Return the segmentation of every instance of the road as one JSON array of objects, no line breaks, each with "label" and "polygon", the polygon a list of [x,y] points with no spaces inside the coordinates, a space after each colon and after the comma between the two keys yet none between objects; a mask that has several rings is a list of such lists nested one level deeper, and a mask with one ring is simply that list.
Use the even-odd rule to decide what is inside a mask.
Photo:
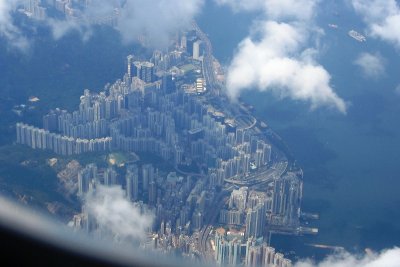
[{"label": "road", "polygon": [[222,190],[216,197],[214,202],[218,204],[213,207],[213,208],[211,212],[207,214],[207,216],[205,219],[205,225],[201,230],[199,236],[198,246],[200,252],[205,260],[208,261],[206,260],[212,261],[214,256],[212,252],[208,247],[209,242],[208,242],[210,234],[212,230],[213,229],[212,224],[216,222],[219,212],[223,207],[224,206],[227,199],[226,198],[230,193],[230,191]]},{"label": "road", "polygon": [[225,182],[233,184],[239,186],[253,186],[263,184],[267,184],[280,177],[286,172],[288,166],[288,162],[286,161],[282,161],[280,162],[274,163],[272,167],[270,168],[266,168],[268,167],[261,168],[254,173],[242,179],[225,179]]},{"label": "road", "polygon": [[216,72],[214,68],[214,64],[213,51],[211,42],[208,37],[200,28],[195,21],[194,22],[193,20],[192,25],[197,35],[200,39],[205,45],[205,52],[203,56],[203,74],[206,81],[207,86],[209,89],[211,93],[219,95],[219,89],[220,87],[218,82],[217,81],[216,76]]},{"label": "road", "polygon": [[[247,130],[253,128],[257,123],[257,119],[253,116],[249,114],[241,114],[236,116],[235,115],[235,120],[238,126],[240,126],[237,128],[240,129]],[[245,125],[246,124],[245,119],[250,119],[251,121],[251,123],[246,126],[244,126],[241,125]]]}]

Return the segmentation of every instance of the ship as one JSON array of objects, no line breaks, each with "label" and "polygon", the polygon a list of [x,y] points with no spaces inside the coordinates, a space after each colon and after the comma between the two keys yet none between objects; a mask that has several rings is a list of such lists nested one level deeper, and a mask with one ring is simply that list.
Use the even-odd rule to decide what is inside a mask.
[{"label": "ship", "polygon": [[350,37],[351,37],[360,42],[364,42],[366,41],[366,37],[354,30],[350,30],[348,33]]}]

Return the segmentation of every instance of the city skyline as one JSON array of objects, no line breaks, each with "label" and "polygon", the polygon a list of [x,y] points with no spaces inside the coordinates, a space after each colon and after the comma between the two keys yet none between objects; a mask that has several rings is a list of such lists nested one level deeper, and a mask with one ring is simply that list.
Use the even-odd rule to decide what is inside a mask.
[{"label": "city skyline", "polygon": [[[154,175],[154,166],[140,167],[135,164],[127,165],[124,180],[111,168],[98,170],[96,164],[90,164],[78,173],[78,195],[84,202],[85,196],[95,190],[97,184],[123,186],[128,201],[140,203],[140,209],[151,210],[156,215],[151,233],[159,233],[153,250],[161,246],[164,251],[173,244],[166,242],[173,236],[187,236],[191,249],[182,251],[183,255],[197,253],[207,258],[214,254],[210,248],[211,230],[217,222],[243,232],[243,237],[236,240],[242,244],[238,258],[225,261],[217,260],[221,257],[218,253],[214,255],[219,264],[243,262],[247,266],[272,266],[291,266],[291,262],[276,254],[274,260],[257,260],[262,256],[250,254],[262,242],[266,244],[270,229],[295,233],[304,232],[299,225],[302,192],[301,171],[293,168],[284,154],[267,140],[265,123],[257,121],[243,105],[239,109],[225,100],[212,105],[210,100],[218,96],[222,99],[221,84],[215,77],[217,63],[212,63],[205,75],[207,50],[199,48],[200,38],[199,28],[184,34],[174,50],[167,54],[155,50],[150,61],[137,61],[133,55],[127,56],[125,76],[99,93],[92,93],[86,89],[80,99],[79,110],[70,113],[56,108],[42,118],[44,130],[21,123],[17,123],[17,143],[28,145],[34,149],[48,149],[65,156],[77,155],[88,152],[105,152],[120,151],[154,154],[171,164],[178,172],[185,166],[197,166],[199,172],[179,177],[172,171],[166,176]],[[74,227],[94,231],[88,212],[74,218]],[[228,207],[211,215],[207,208],[220,198],[220,205],[225,206],[225,196],[232,191]],[[244,190],[243,204],[238,210],[234,187],[246,184],[239,190]],[[194,241],[193,236],[208,231],[204,243]],[[185,76],[186,69],[192,69],[197,75],[191,79]],[[203,79],[207,89],[198,88],[198,79]],[[147,178],[143,173],[149,168],[153,174]],[[189,35],[193,49],[187,49]],[[180,249],[185,243],[180,242],[176,249]],[[192,181],[192,175],[198,176],[197,181]],[[177,52],[181,52],[181,57],[176,59]],[[164,231],[165,223],[170,230]],[[216,188],[223,188],[219,194]]]},{"label": "city skyline", "polygon": [[67,223],[73,232],[136,247],[144,253],[151,251],[199,263],[223,266],[314,266],[378,264],[384,259],[397,256],[398,232],[396,203],[398,126],[396,122],[397,104],[397,33],[390,28],[400,9],[396,0],[386,0],[387,8],[371,0],[368,5],[355,0],[346,4],[328,0],[323,3],[313,0],[276,2],[272,1],[194,0],[182,5],[178,1],[150,0],[136,9],[138,1],[70,0],[6,0],[0,7],[0,37],[5,66],[2,85],[0,167],[0,189],[25,205],[36,206]]}]

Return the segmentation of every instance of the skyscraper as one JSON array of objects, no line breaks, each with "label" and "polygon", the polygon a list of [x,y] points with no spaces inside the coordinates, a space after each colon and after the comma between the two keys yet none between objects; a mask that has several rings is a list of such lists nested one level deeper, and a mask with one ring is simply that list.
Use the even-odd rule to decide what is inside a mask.
[{"label": "skyscraper", "polygon": [[133,55],[129,55],[128,57],[127,55],[127,74],[129,79],[133,78],[132,77],[132,66],[134,58],[134,56]]},{"label": "skyscraper", "polygon": [[137,201],[139,197],[139,175],[138,166],[136,165],[130,165],[127,167],[126,178],[126,191],[128,200],[133,201]]},{"label": "skyscraper", "polygon": [[156,203],[157,197],[157,186],[155,182],[156,181],[151,181],[149,184],[148,201],[148,202],[150,205],[154,205]]},{"label": "skyscraper", "polygon": [[103,176],[104,174],[104,185],[109,186],[111,186],[117,184],[117,172],[114,170],[115,169],[110,167],[105,170]]},{"label": "skyscraper", "polygon": [[259,203],[256,207],[247,209],[246,220],[246,237],[249,238],[251,237],[258,238],[263,236],[264,232],[266,216],[265,205],[264,203]]},{"label": "skyscraper", "polygon": [[143,62],[139,61],[135,61],[134,63],[133,61],[133,69],[129,70],[132,72],[132,78],[133,76],[137,77],[143,81],[147,83],[150,83],[154,81],[154,64],[150,62],[144,61]]},{"label": "skyscraper", "polygon": [[191,56],[193,56],[193,53],[194,43],[199,39],[195,36],[191,36],[189,37],[188,37],[186,42],[187,48],[187,53]]},{"label": "skyscraper", "polygon": [[227,266],[225,265],[236,266],[241,263],[241,242],[238,238],[234,238],[229,241],[226,235],[226,231],[222,228],[216,229],[215,240],[215,259],[218,265]]},{"label": "skyscraper", "polygon": [[193,55],[192,53],[193,59],[198,60],[199,60],[203,53],[202,41],[200,40],[198,40],[193,43]]},{"label": "skyscraper", "polygon": [[275,215],[280,216],[284,223],[291,225],[297,225],[300,214],[300,209],[302,194],[302,187],[303,189],[302,181],[298,178],[296,174],[292,173],[288,173],[285,177],[278,179],[274,181],[273,199],[272,206],[272,214]]},{"label": "skyscraper", "polygon": [[149,183],[153,182],[155,178],[155,173],[154,168],[152,164],[146,164],[142,166],[142,181],[143,189],[144,191],[148,191],[149,187]]},{"label": "skyscraper", "polygon": [[83,197],[85,193],[89,192],[90,184],[92,181],[97,179],[97,166],[94,164],[89,164],[83,169],[78,173],[78,196],[79,196]]}]

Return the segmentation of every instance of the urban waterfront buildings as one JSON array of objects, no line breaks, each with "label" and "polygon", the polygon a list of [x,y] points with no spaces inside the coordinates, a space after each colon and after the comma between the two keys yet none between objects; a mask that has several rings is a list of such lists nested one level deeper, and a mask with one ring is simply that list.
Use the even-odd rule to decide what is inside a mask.
[{"label": "urban waterfront buildings", "polygon": [[217,228],[215,235],[215,259],[218,265],[223,266],[239,266],[243,261],[243,266],[250,267],[292,267],[292,263],[290,260],[285,258],[283,254],[275,252],[275,249],[269,246],[264,242],[260,242],[253,238],[246,239],[238,233],[226,231],[224,228]]},{"label": "urban waterfront buildings", "polygon": [[[157,161],[151,164],[139,162],[129,163],[122,167],[99,168],[94,164],[86,165],[78,174],[78,196],[82,198],[101,184],[105,186],[119,186],[123,188],[127,199],[142,209],[151,211],[155,217],[154,225],[149,231],[149,241],[144,246],[165,251],[178,251],[185,255],[198,255],[202,257],[214,257],[219,265],[269,266],[284,267],[291,266],[290,261],[269,247],[265,238],[273,227],[293,232],[298,231],[302,193],[301,172],[292,166],[284,154],[271,141],[267,127],[256,119],[243,105],[231,103],[214,88],[216,81],[210,80],[209,74],[214,72],[206,62],[208,56],[203,48],[204,41],[194,32],[182,36],[181,40],[168,52],[155,51],[149,60],[141,60],[133,55],[127,56],[125,76],[98,93],[84,90],[77,110],[70,112],[58,108],[43,116],[43,129],[21,123],[16,124],[17,143],[67,156],[93,152],[108,153],[113,151],[151,155],[164,162],[168,162],[175,170],[166,172],[158,170]],[[75,218],[73,224],[78,228],[92,230],[96,229],[95,219],[83,208],[83,212]],[[210,226],[223,226],[215,230]],[[209,245],[211,239],[215,248]]]}]

